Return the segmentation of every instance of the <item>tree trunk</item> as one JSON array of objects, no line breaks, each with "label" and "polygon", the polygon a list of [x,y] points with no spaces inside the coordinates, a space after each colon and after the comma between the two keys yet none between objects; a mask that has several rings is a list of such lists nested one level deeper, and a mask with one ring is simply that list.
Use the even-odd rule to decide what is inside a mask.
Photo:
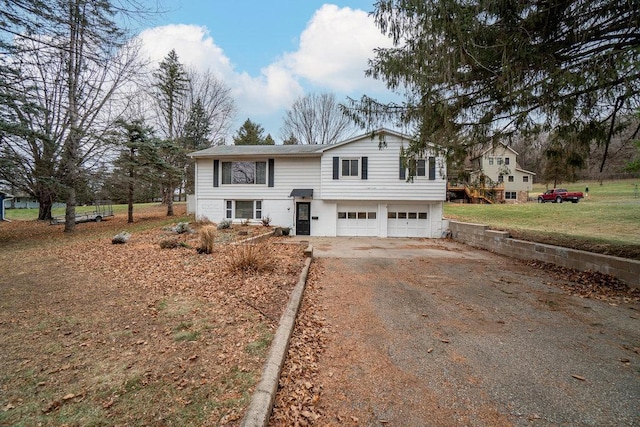
[{"label": "tree trunk", "polygon": [[70,186],[67,190],[66,204],[65,215],[65,224],[64,233],[72,233],[75,229],[75,208],[77,203],[76,198],[76,189]]},{"label": "tree trunk", "polygon": [[166,190],[167,213],[167,216],[174,216],[173,205],[173,195],[174,189],[171,183]]},{"label": "tree trunk", "polygon": [[63,180],[67,190],[65,217],[65,225],[64,232],[69,233],[75,231],[76,184],[78,173],[78,160],[80,136],[78,127],[79,121],[79,109],[77,99],[79,76],[81,72],[81,59],[84,42],[81,35],[82,13],[78,0],[69,2],[69,42],[70,50],[68,59],[67,70],[69,126],[69,134],[64,145],[64,164],[65,174]]},{"label": "tree trunk", "polygon": [[[134,185],[135,171],[132,166],[129,170],[128,194],[128,223],[134,223],[133,213],[134,191]],[[133,148],[131,151],[133,152]]]},{"label": "tree trunk", "polygon": [[38,197],[39,209],[38,220],[44,220],[48,221],[52,219],[52,201],[50,197]]}]

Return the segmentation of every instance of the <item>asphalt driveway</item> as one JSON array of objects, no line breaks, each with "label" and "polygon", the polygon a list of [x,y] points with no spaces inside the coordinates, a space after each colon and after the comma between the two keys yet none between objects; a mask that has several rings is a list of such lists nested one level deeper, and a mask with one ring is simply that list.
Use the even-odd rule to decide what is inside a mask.
[{"label": "asphalt driveway", "polygon": [[636,304],[618,304],[568,295],[557,286],[558,281],[545,273],[509,259],[449,241],[420,239],[310,238],[316,258],[316,268],[323,270],[320,280],[320,298],[330,333],[328,345],[320,360],[321,405],[330,425],[405,426],[494,426],[498,425],[539,426],[639,426],[640,421],[640,307]]}]

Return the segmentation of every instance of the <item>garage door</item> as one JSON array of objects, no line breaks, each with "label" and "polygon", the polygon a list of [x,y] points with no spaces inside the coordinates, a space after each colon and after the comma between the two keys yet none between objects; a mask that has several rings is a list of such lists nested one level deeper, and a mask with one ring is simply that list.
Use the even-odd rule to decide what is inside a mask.
[{"label": "garage door", "polygon": [[337,232],[337,236],[378,236],[377,205],[365,206],[360,206],[338,205]]},{"label": "garage door", "polygon": [[429,225],[427,207],[423,206],[418,207],[402,206],[390,206],[388,207],[387,222],[387,231],[389,237],[425,237],[429,236]]}]

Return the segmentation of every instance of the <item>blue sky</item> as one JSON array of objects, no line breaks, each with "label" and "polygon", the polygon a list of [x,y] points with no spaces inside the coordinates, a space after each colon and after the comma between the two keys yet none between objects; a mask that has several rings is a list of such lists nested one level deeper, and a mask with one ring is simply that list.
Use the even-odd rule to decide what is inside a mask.
[{"label": "blue sky", "polygon": [[333,92],[341,102],[348,96],[358,98],[364,94],[385,98],[390,96],[383,83],[363,77],[374,47],[391,45],[389,39],[381,34],[368,14],[373,10],[373,1],[358,0],[325,2],[310,0],[225,0],[162,0],[162,7],[168,11],[139,33],[146,54],[154,61],[160,61],[171,49],[175,49],[181,61],[186,65],[203,71],[210,70],[230,88],[236,103],[238,113],[230,137],[247,118],[262,125],[277,142],[281,141],[280,129],[284,113],[297,97],[312,93]]}]

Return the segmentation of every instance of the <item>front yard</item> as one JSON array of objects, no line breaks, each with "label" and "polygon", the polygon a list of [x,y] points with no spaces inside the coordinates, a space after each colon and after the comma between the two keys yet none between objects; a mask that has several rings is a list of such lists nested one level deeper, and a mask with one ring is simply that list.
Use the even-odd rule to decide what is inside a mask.
[{"label": "front yard", "polygon": [[[197,254],[198,232],[177,235],[170,227],[185,216],[167,220],[163,207],[150,207],[138,214],[136,223],[127,226],[125,214],[101,223],[80,224],[73,236],[64,235],[61,228],[35,222],[0,223],[0,335],[2,364],[0,368],[0,425],[238,425],[255,384],[259,380],[264,359],[281,314],[304,263],[302,247],[269,239],[255,251],[264,263],[262,272],[242,271],[237,260],[245,255],[242,248],[224,243],[238,238],[237,231],[247,231],[248,236],[266,231],[264,227],[234,226],[234,230],[218,232],[213,254]],[[112,236],[126,229],[132,236],[125,245],[113,245]],[[176,249],[160,249],[160,242],[169,239],[178,240]]]}]

